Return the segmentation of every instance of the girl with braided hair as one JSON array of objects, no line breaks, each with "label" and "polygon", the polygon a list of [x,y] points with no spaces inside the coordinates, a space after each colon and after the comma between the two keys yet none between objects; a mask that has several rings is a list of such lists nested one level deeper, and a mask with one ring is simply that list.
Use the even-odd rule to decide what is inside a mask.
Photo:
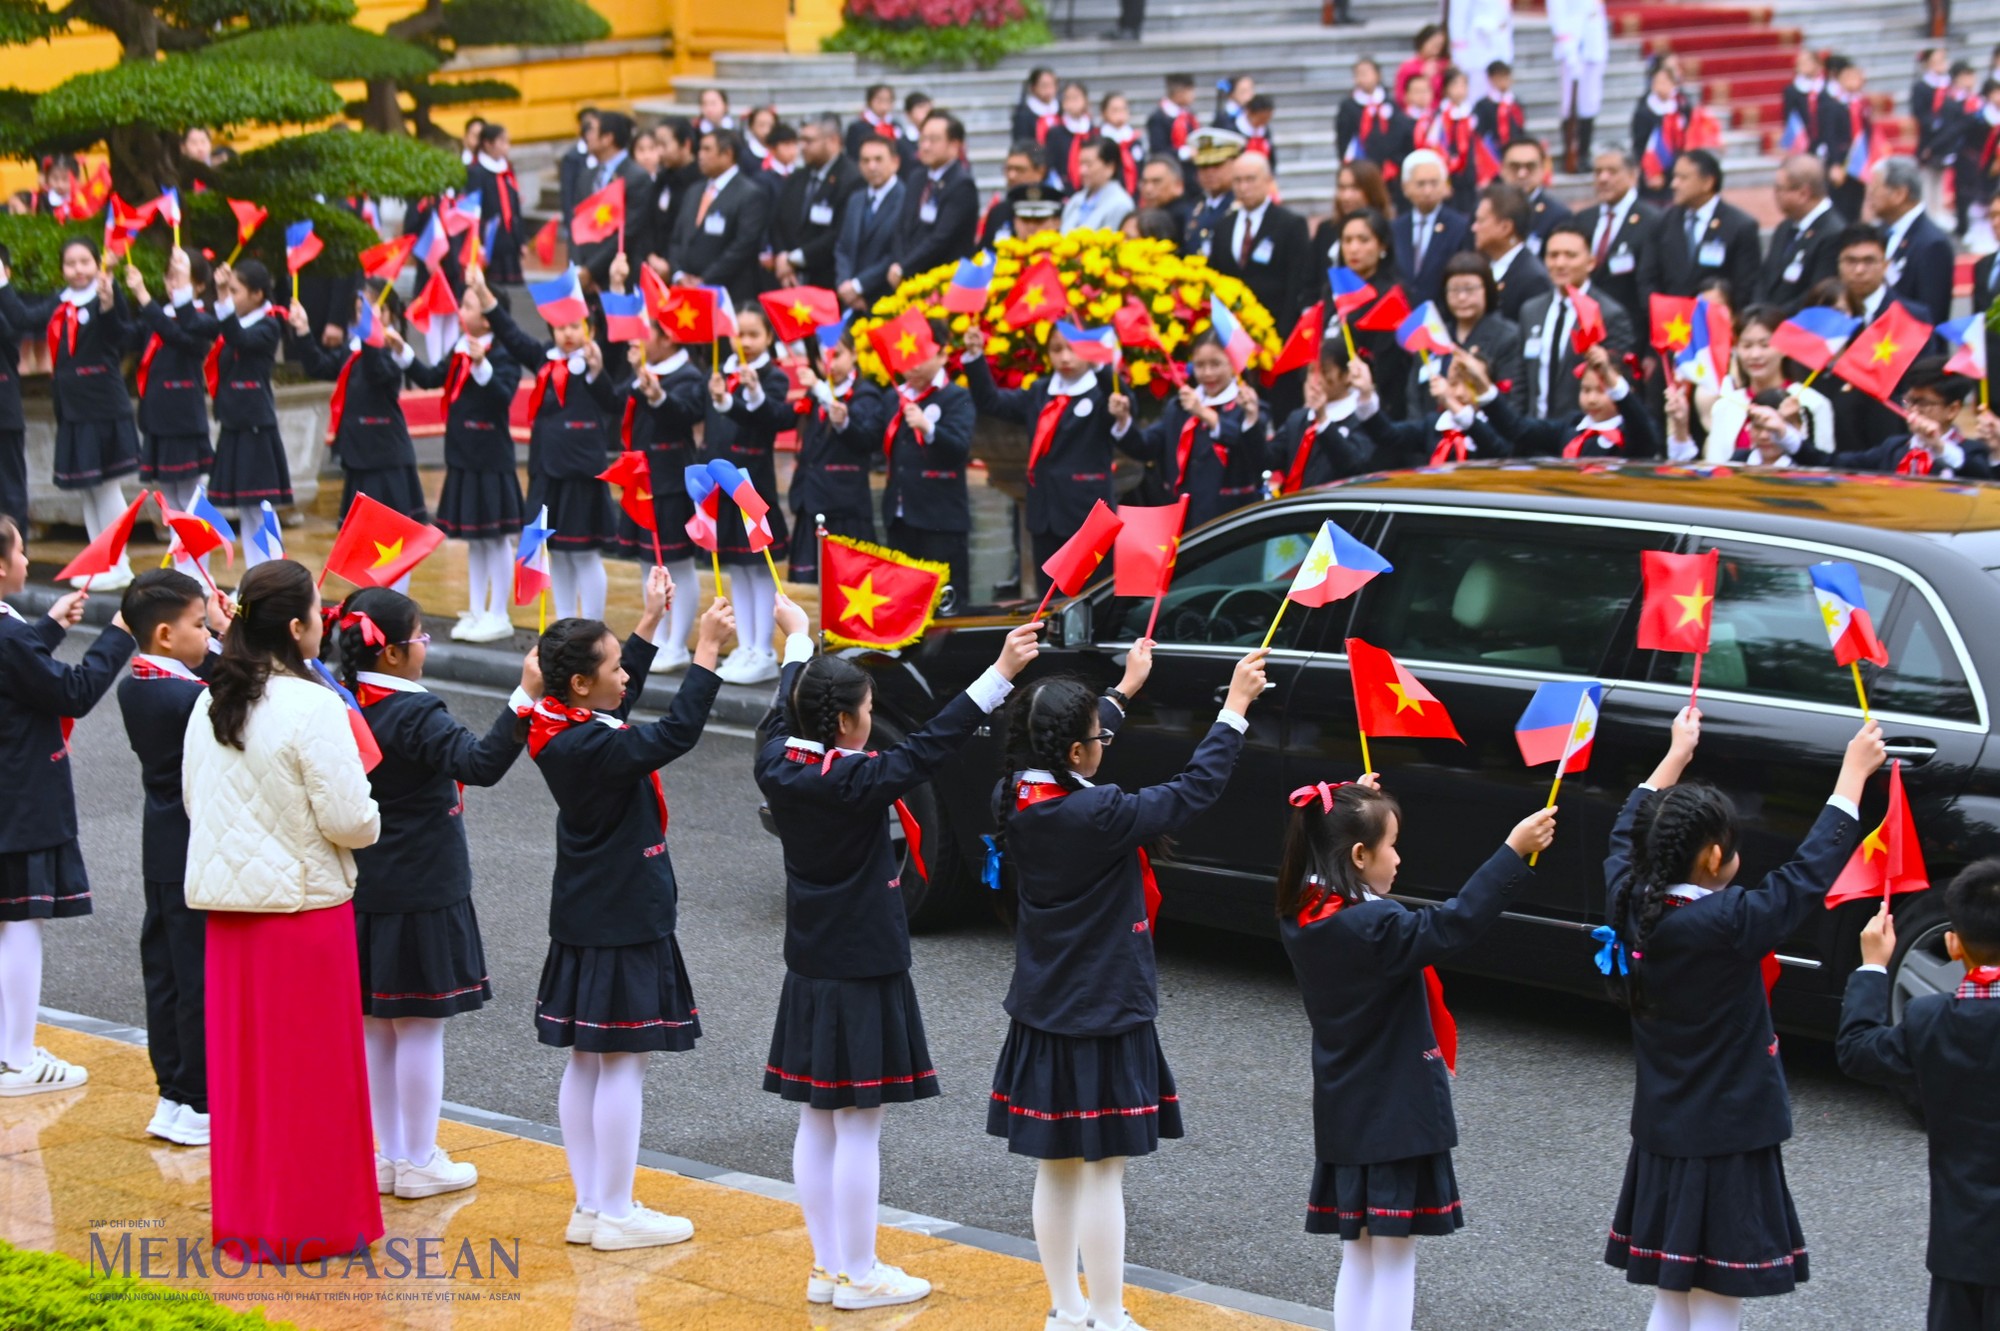
[{"label": "girl with braided hair", "polygon": [[359,705],[383,758],[367,775],[380,815],[381,833],[374,845],[356,850],[354,911],[370,1101],[378,1149],[374,1160],[378,1193],[413,1200],[472,1187],[479,1177],[474,1164],[453,1162],[435,1140],[443,1095],[445,1018],[481,1008],[492,995],[472,891],[462,788],[495,786],[513,764],[527,736],[527,714],[542,687],[534,652],[524,659],[519,688],[482,737],[461,724],[421,682],[428,640],[417,602],[387,587],[369,587],[349,596],[334,620],[340,675]]},{"label": "girl with braided hair", "polygon": [[1740,866],[1735,810],[1726,796],[1710,787],[1678,784],[1699,743],[1701,714],[1691,706],[1675,717],[1669,750],[1649,779],[1628,797],[1614,825],[1605,870],[1610,920],[1598,962],[1631,1012],[1637,1070],[1628,1161],[1604,1260],[1626,1272],[1628,1282],[1657,1287],[1648,1331],[1730,1331],[1740,1325],[1743,1298],[1785,1294],[1809,1277],[1805,1244],[1784,1174],[1780,1146],[1792,1133],[1788,1094],[1768,1005],[1774,949],[1818,906],[1856,847],[1859,803],[1866,780],[1886,758],[1880,727],[1869,721],[1849,743],[1834,791],[1793,858],[1753,890],[1731,883]]},{"label": "girl with braided hair", "polygon": [[1410,1331],[1415,1297],[1415,1235],[1447,1235],[1464,1224],[1450,1151],[1458,1142],[1450,1090],[1458,1041],[1433,967],[1474,946],[1532,876],[1526,859],[1553,843],[1556,809],[1540,809],[1523,819],[1456,896],[1433,908],[1412,910],[1389,898],[1399,863],[1400,807],[1368,773],[1352,784],[1319,782],[1297,789],[1276,891],[1280,935],[1298,978],[1313,1031],[1315,1166],[1305,1229],[1343,1239],[1334,1306],[1337,1326],[1375,1331]]},{"label": "girl with braided hair", "polygon": [[792,1164],[814,1256],[806,1298],[847,1310],[911,1303],[930,1293],[930,1284],[878,1261],[875,1246],[880,1173],[879,1140],[885,1106],[940,1094],[913,985],[908,926],[886,820],[892,807],[905,822],[912,871],[924,875],[924,845],[900,797],[933,776],[1007,697],[1015,677],[1037,656],[1040,621],[1011,630],[994,665],[905,742],[879,752],[865,751],[873,726],[871,677],[842,656],[814,655],[804,611],[780,595],[774,613],[786,640],[778,700],[763,723],[754,772],[786,854],[785,975],[763,1088],[801,1106]]},{"label": "girl with braided hair", "polygon": [[[1010,1152],[1039,1159],[1033,1211],[1036,1241],[1052,1301],[1047,1330],[1091,1326],[1104,1331],[1140,1331],[1122,1306],[1125,1227],[1123,1181],[1126,1158],[1153,1153],[1161,1138],[1183,1136],[1175,1085],[1155,1032],[1158,998],[1152,935],[1159,896],[1144,847],[1179,831],[1219,800],[1240,753],[1248,708],[1266,686],[1264,649],[1251,652],[1236,665],[1225,704],[1181,774],[1135,792],[1092,782],[1131,700],[1150,674],[1153,644],[1144,638],[1132,646],[1121,686],[1101,698],[1077,679],[1049,679],[1016,693],[1009,710],[1004,772],[993,806],[1017,895],[1016,964],[1005,1005],[1012,1021],[994,1073],[986,1131],[1007,1141]],[[1079,1253],[1090,1285],[1087,1303],[1076,1277]]]}]

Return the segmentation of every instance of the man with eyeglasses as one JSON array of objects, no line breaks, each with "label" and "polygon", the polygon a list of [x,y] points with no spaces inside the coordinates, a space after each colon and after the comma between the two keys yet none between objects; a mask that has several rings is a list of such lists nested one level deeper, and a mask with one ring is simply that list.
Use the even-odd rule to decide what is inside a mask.
[{"label": "man with eyeglasses", "polygon": [[1530,251],[1539,259],[1550,230],[1573,212],[1567,205],[1551,196],[1546,189],[1549,161],[1546,146],[1536,138],[1516,138],[1505,147],[1501,162],[1503,179],[1527,195],[1532,217],[1526,242]]},{"label": "man with eyeglasses", "polygon": [[[1846,228],[1835,242],[1838,280],[1842,291],[1837,305],[1845,314],[1863,320],[1863,330],[1886,312],[1891,304],[1901,305],[1912,318],[1929,323],[1924,314],[1899,298],[1887,281],[1887,245],[1880,228],[1859,222]],[[1833,374],[1822,375],[1823,390],[1834,408],[1837,452],[1858,453],[1889,437],[1908,433],[1904,419],[1888,406]]]}]

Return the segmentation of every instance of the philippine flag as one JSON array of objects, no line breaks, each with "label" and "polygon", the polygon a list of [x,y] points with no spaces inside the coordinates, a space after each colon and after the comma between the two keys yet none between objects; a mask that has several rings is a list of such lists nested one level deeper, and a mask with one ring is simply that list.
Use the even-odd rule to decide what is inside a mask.
[{"label": "philippine flag", "polygon": [[1396,340],[1404,349],[1413,353],[1421,352],[1439,355],[1450,354],[1453,348],[1449,333],[1434,303],[1426,301],[1415,309],[1396,329]]},{"label": "philippine flag", "polygon": [[513,603],[517,605],[530,604],[551,587],[548,541],[554,532],[550,526],[547,505],[542,505],[538,514],[521,532],[514,565]]},{"label": "philippine flag", "polygon": [[589,313],[575,266],[569,266],[561,275],[548,282],[527,284],[534,305],[551,327],[587,322]]},{"label": "philippine flag", "polygon": [[718,519],[721,491],[714,475],[707,464],[691,464],[684,469],[684,482],[687,493],[694,506],[693,516],[685,523],[685,529],[696,546],[714,553],[718,548]]},{"label": "philippine flag", "polygon": [[1240,376],[1255,352],[1255,345],[1229,310],[1218,298],[1211,294],[1209,315],[1212,330],[1230,359],[1234,372]]},{"label": "philippine flag", "polygon": [[154,215],[172,227],[178,227],[182,221],[181,203],[178,190],[172,187],[164,187],[154,205]]},{"label": "philippine flag", "polygon": [[1781,139],[1782,150],[1789,153],[1797,153],[1809,150],[1810,142],[1810,135],[1803,118],[1794,110],[1788,114]]},{"label": "philippine flag", "polygon": [[767,549],[774,542],[774,535],[768,521],[769,505],[756,490],[749,475],[725,459],[712,459],[707,466],[718,492],[728,495],[741,511],[750,547],[753,551]]},{"label": "philippine flag", "polygon": [[205,486],[198,486],[191,500],[188,511],[191,515],[206,521],[223,541],[226,561],[233,564],[235,543],[237,539],[234,529],[221,512],[208,497]]},{"label": "philippine flag", "polygon": [[1947,322],[1938,326],[1936,333],[1954,348],[1945,368],[1947,372],[1982,380],[1987,378],[1987,330],[1986,315],[1982,313]]},{"label": "philippine flag", "polygon": [[822,352],[829,352],[840,344],[845,336],[854,317],[854,311],[850,309],[844,313],[837,323],[822,325],[815,330],[816,339]]},{"label": "philippine flag", "polygon": [[315,235],[313,222],[306,220],[287,225],[285,236],[287,266],[291,272],[296,273],[320,254],[323,249],[323,242]]},{"label": "philippine flag", "polygon": [[376,312],[376,308],[373,302],[364,300],[359,303],[358,317],[353,328],[353,335],[365,346],[378,348],[385,345],[384,331]]},{"label": "philippine flag", "polygon": [[600,302],[605,315],[607,340],[614,343],[644,342],[648,332],[645,314],[645,298],[636,292],[623,294],[608,290],[600,291]]},{"label": "philippine flag", "polygon": [[1733,344],[1728,315],[1703,297],[1696,300],[1688,344],[1675,358],[1676,377],[1691,384],[1719,389],[1726,375]]},{"label": "philippine flag", "polygon": [[433,211],[412,253],[426,266],[435,269],[450,254],[450,241],[441,219],[443,215],[440,211]]},{"label": "philippine flag", "polygon": [[1375,299],[1377,293],[1374,287],[1349,268],[1342,266],[1335,266],[1328,269],[1329,282],[1337,313],[1343,316],[1366,305]]},{"label": "philippine flag", "polygon": [[1826,628],[1837,664],[1844,666],[1863,659],[1885,667],[1889,660],[1888,651],[1876,634],[1857,571],[1851,563],[1829,561],[1812,565],[1809,573],[1820,616]]},{"label": "philippine flag", "polygon": [[1771,337],[1772,349],[1813,371],[1821,370],[1834,358],[1862,325],[1862,319],[1848,317],[1835,308],[1827,306],[1806,307],[1781,324]]},{"label": "philippine flag", "polygon": [[1055,334],[1062,336],[1081,359],[1090,365],[1112,365],[1120,359],[1120,347],[1115,330],[1108,326],[1097,328],[1083,328],[1060,320],[1054,327]]},{"label": "philippine flag", "polygon": [[441,210],[444,229],[448,235],[457,235],[479,224],[482,216],[481,196],[475,192],[454,197],[449,208]]},{"label": "philippine flag", "polygon": [[983,310],[986,304],[995,266],[995,260],[992,252],[982,251],[971,258],[959,262],[943,297],[943,305],[946,311],[956,314],[972,314]]},{"label": "philippine flag", "polygon": [[1379,574],[1393,571],[1392,566],[1376,551],[1351,537],[1336,522],[1329,520],[1322,525],[1299,568],[1287,593],[1288,599],[1310,607],[1323,606],[1352,594]]},{"label": "philippine flag", "polygon": [[260,562],[285,558],[285,551],[279,519],[271,503],[267,500],[260,504],[260,520],[257,528],[249,533],[247,544],[258,553]]},{"label": "philippine flag", "polygon": [[338,695],[347,709],[347,717],[364,771],[370,771],[382,761],[383,755],[355,698],[339,681],[328,666],[318,656],[307,659],[307,665],[323,683]]},{"label": "philippine flag", "polygon": [[1588,766],[1600,711],[1603,687],[1598,681],[1553,681],[1540,684],[1517,724],[1514,732],[1524,763],[1531,767],[1559,761],[1561,774],[1583,771]]}]

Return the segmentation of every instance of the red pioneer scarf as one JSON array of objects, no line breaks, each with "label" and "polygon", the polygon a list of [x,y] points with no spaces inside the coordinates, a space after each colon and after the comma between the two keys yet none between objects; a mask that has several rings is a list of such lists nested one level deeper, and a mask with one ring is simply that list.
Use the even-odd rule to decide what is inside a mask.
[{"label": "red pioneer scarf", "polygon": [[[1425,967],[1423,972],[1429,1016],[1439,1051],[1451,1072],[1455,1073],[1458,1042],[1457,1024],[1445,1004],[1442,983],[1433,967]],[[1300,928],[1333,916],[1348,903],[1336,893],[1328,892],[1302,906],[1298,918]]]},{"label": "red pioneer scarf", "polygon": [[[1154,928],[1161,899],[1161,895],[1148,852],[1142,847],[1136,851],[1142,879],[1147,928],[1150,933]],[[1058,784],[1022,781],[1017,784],[1016,811],[1047,800],[1059,799],[1070,793]]]},{"label": "red pioneer scarf", "polygon": [[[593,722],[599,715],[591,709],[567,706],[546,696],[536,702],[531,714],[527,746],[531,759],[536,757],[551,739],[574,726]],[[658,770],[647,773],[652,787],[663,844],[668,830],[670,818],[662,782]],[[615,727],[622,729],[626,725],[620,720]]]}]

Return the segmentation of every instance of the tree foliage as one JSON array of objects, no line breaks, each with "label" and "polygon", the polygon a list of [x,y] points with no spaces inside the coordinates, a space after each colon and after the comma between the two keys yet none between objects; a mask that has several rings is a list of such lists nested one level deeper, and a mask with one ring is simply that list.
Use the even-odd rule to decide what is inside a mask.
[{"label": "tree foliage", "polygon": [[443,28],[456,46],[518,45],[523,46],[573,45],[608,38],[611,24],[581,0],[443,0],[442,11]]},{"label": "tree foliage", "polygon": [[[0,245],[5,247],[10,280],[17,280],[24,290],[55,291],[64,285],[60,260],[61,248],[74,236],[101,243],[103,236],[102,224],[92,220],[64,224],[45,214],[19,215],[0,213]],[[165,270],[166,249],[142,245],[133,248],[132,261],[157,285]]]},{"label": "tree foliage", "polygon": [[341,99],[326,82],[289,63],[259,69],[254,79],[217,70],[204,60],[186,56],[171,56],[154,63],[125,62],[76,76],[34,100],[33,129],[38,136],[75,138],[80,133],[99,139],[112,127],[150,124],[177,137],[190,126],[225,128],[243,125],[309,123],[340,113]]},{"label": "tree foliage", "polygon": [[255,199],[270,207],[269,200],[315,192],[336,198],[362,194],[419,198],[462,185],[465,169],[456,154],[404,137],[335,129],[283,139],[246,153],[220,175],[221,185],[233,197]]},{"label": "tree foliage", "polygon": [[321,80],[330,82],[387,79],[400,83],[425,79],[438,68],[439,61],[421,47],[339,22],[252,31],[205,48],[200,55],[205,60],[253,61],[292,65]]}]

